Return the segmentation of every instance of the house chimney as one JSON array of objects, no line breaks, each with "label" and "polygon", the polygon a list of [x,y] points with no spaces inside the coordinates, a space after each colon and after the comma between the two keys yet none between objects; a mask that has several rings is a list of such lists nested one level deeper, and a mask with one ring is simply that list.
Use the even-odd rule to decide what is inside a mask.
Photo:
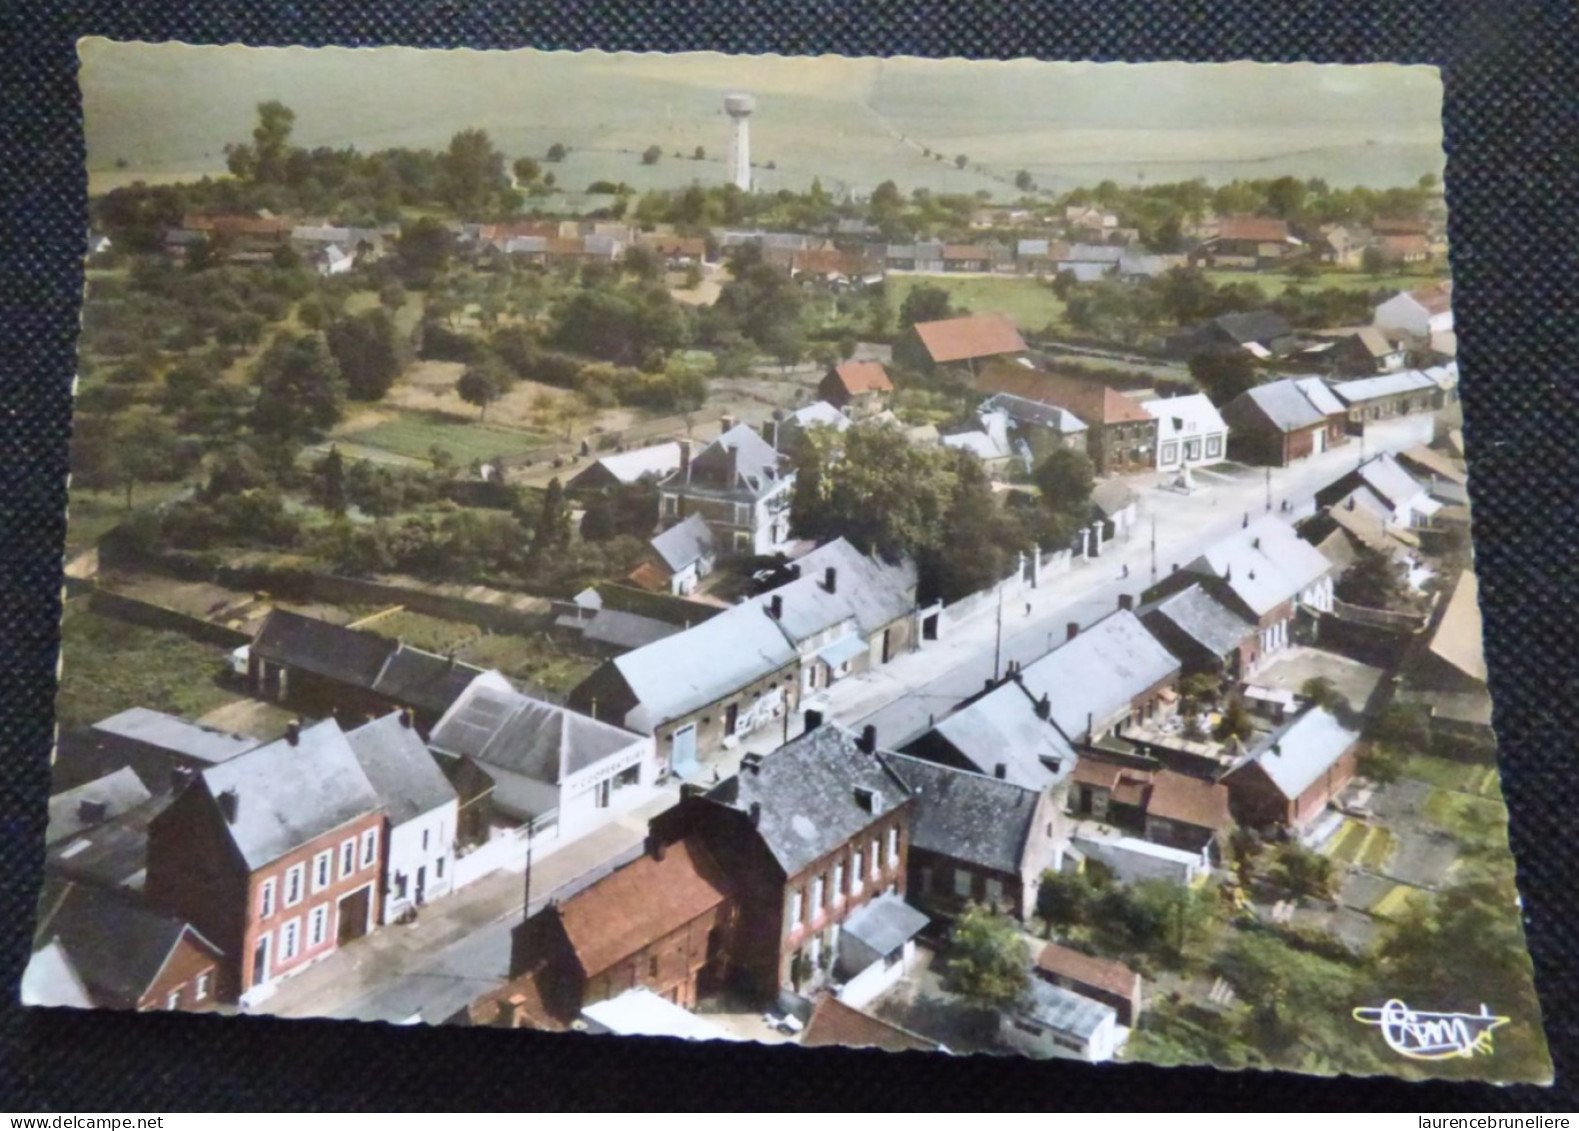
[{"label": "house chimney", "polygon": [[1037,702],[1035,706],[1035,712],[1038,718],[1045,720],[1049,719],[1051,710],[1050,695],[1044,692],[1042,696]]},{"label": "house chimney", "polygon": [[79,801],[78,810],[78,819],[84,824],[91,824],[101,822],[108,816],[108,807],[105,802],[86,799]]},{"label": "house chimney", "polygon": [[760,826],[762,808],[761,803],[757,801],[752,801],[749,807],[749,819],[753,829]]},{"label": "house chimney", "polygon": [[414,722],[414,715],[413,711],[409,706],[401,709],[399,715],[401,726],[406,729],[412,729]]},{"label": "house chimney", "polygon": [[1258,535],[1252,539],[1252,548],[1258,550],[1260,549],[1260,539]]},{"label": "house chimney", "polygon": [[999,762],[994,765],[994,777],[998,780],[1006,780],[1007,774],[1007,768],[1006,763]]},{"label": "house chimney", "polygon": [[298,746],[299,744],[301,732],[301,719],[293,719],[287,726],[285,736],[286,741],[293,747]]},{"label": "house chimney", "polygon": [[823,714],[820,710],[808,709],[804,713],[804,731],[809,732],[818,728],[823,724]]},{"label": "house chimney", "polygon": [[1066,641],[1074,640],[1078,635],[1080,631],[1080,626],[1078,622],[1071,621],[1067,623],[1066,632]]},{"label": "house chimney", "polygon": [[239,795],[235,789],[227,789],[218,794],[216,800],[222,816],[227,823],[232,825],[236,822],[239,812]]},{"label": "house chimney", "polygon": [[646,850],[647,854],[651,856],[653,860],[660,862],[664,859],[665,853],[665,844],[661,839],[652,835],[647,836]]},{"label": "house chimney", "polygon": [[678,441],[680,462],[679,470],[683,479],[688,483],[690,478],[690,470],[692,455],[692,442],[688,437]]},{"label": "house chimney", "polygon": [[867,754],[875,754],[877,747],[877,727],[872,724],[866,724],[856,744],[861,751]]},{"label": "house chimney", "polygon": [[737,419],[732,415],[726,414],[721,416],[720,423],[721,433],[726,433],[732,430],[737,424]]},{"label": "house chimney", "polygon": [[768,609],[769,614],[773,619],[778,620],[782,618],[783,606],[782,596],[778,594],[773,594],[770,598]]},{"label": "house chimney", "polygon": [[1242,528],[1248,528],[1249,522],[1249,512],[1245,512],[1242,522]]},{"label": "house chimney", "polygon": [[762,755],[754,752],[747,752],[742,757],[740,764],[741,769],[754,775],[759,773],[762,765]]},{"label": "house chimney", "polygon": [[830,566],[825,569],[824,587],[831,594],[837,592],[837,571],[836,567]]},{"label": "house chimney", "polygon": [[193,780],[194,772],[188,766],[178,766],[172,768],[169,779],[172,792],[179,793]]},{"label": "house chimney", "polygon": [[1118,597],[1118,609],[1132,612],[1134,605],[1134,597],[1130,594],[1120,594]]},{"label": "house chimney", "polygon": [[796,580],[800,579],[802,571],[799,563],[791,563],[788,567],[789,574],[792,579]]}]

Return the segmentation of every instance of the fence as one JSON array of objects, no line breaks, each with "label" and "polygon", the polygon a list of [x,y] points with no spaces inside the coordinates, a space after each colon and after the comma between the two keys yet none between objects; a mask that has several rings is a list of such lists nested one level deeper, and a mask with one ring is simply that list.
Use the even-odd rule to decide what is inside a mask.
[{"label": "fence", "polygon": [[1037,569],[1038,579],[1035,584],[1026,576],[1027,564],[1023,559],[1012,573],[997,585],[963,597],[943,608],[940,615],[942,624],[948,626],[959,625],[987,607],[996,607],[1000,598],[1006,602],[1048,580],[1071,571],[1074,556],[1071,550],[1048,551],[1039,555]]}]

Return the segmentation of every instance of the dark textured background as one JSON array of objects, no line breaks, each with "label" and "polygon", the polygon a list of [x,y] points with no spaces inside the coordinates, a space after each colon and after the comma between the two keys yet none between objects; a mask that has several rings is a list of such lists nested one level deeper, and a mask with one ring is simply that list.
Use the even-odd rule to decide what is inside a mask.
[{"label": "dark textured background", "polygon": [[[526,3],[390,0],[380,3],[0,0],[0,141],[0,593],[0,1110],[100,1111],[313,1108],[550,1110],[565,1107],[953,1108],[1396,1109],[1579,1108],[1575,957],[1573,704],[1579,656],[1571,631],[1575,453],[1573,220],[1579,91],[1574,8],[1565,2],[1135,0],[1131,3],[657,3],[650,0]],[[85,187],[74,39],[88,34],[155,41],[560,48],[1003,57],[1437,63],[1444,68],[1451,240],[1488,650],[1512,831],[1558,1083],[1553,1089],[1472,1087],[1213,1072],[742,1048],[327,1023],[23,1011],[10,1000],[26,957],[40,864],[57,640],[69,388],[80,282]]]}]

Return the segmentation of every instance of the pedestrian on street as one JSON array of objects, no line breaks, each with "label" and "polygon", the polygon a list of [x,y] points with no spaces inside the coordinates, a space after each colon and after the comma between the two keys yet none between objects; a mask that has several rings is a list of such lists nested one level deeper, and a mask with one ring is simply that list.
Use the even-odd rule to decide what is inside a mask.
[{"label": "pedestrian on street", "polygon": [[1025,607],[1025,614],[1028,619],[1032,614],[1032,604],[1028,601]]},{"label": "pedestrian on street", "polygon": [[1122,568],[1121,579],[1128,579],[1130,575],[1130,571],[1128,566],[1126,563]]}]

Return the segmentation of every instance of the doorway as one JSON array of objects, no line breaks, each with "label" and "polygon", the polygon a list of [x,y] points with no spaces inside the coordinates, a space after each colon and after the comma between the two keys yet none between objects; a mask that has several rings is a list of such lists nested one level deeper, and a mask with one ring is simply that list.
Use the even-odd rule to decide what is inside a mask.
[{"label": "doorway", "polygon": [[269,980],[270,936],[266,934],[257,939],[253,955],[251,985],[255,987],[263,984]]},{"label": "doorway", "polygon": [[371,906],[371,887],[364,887],[338,900],[338,915],[337,944],[341,946],[364,936],[368,932]]}]

